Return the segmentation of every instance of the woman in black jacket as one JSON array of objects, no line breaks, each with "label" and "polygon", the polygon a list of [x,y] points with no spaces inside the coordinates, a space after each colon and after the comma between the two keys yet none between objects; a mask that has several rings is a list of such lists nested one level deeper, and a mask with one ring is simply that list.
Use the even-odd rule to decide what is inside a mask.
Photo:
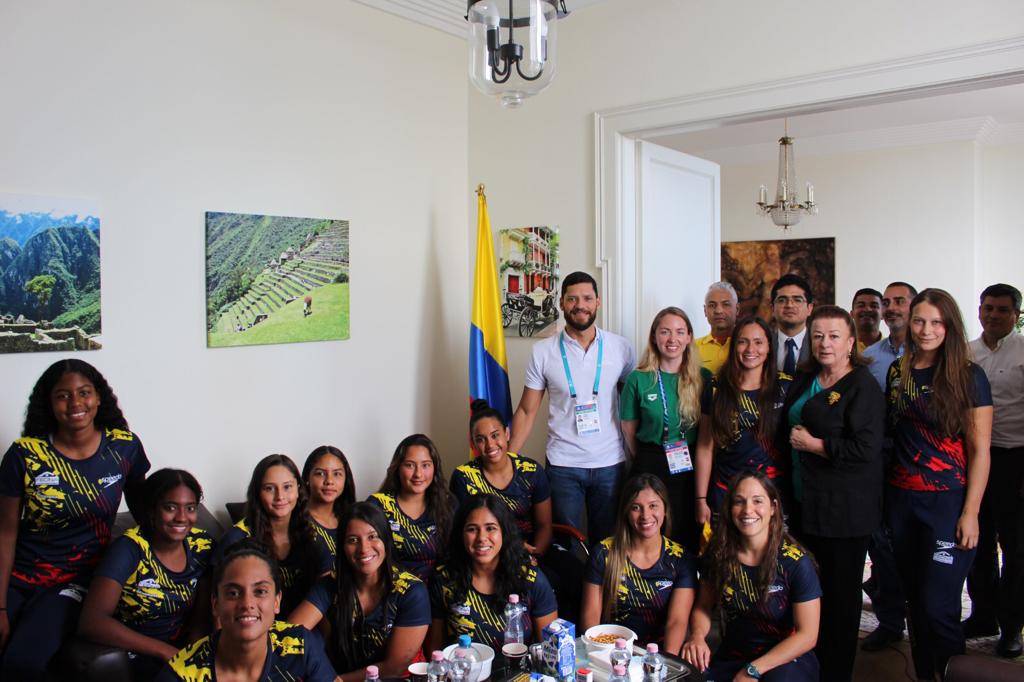
[{"label": "woman in black jacket", "polygon": [[859,627],[861,581],[869,537],[881,521],[884,472],[882,449],[885,424],[885,398],[857,351],[855,325],[849,314],[837,306],[821,306],[809,317],[811,356],[793,381],[784,404],[781,443],[792,448],[792,491],[795,502],[791,528],[817,559],[820,569],[822,592],[821,628],[816,649],[824,681],[843,682],[851,679]]}]

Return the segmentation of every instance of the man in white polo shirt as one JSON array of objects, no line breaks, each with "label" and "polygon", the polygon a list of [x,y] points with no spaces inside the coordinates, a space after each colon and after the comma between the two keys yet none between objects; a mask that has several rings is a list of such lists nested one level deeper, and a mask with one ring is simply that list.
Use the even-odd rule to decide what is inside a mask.
[{"label": "man in white polo shirt", "polygon": [[[1021,630],[1024,619],[1024,538],[1019,535],[1024,528],[1024,501],[1021,497],[1024,484],[1024,338],[1013,329],[1021,311],[1021,292],[1009,284],[994,284],[983,291],[980,298],[979,317],[983,330],[981,336],[970,344],[975,362],[983,368],[991,385],[994,409],[991,444],[991,469],[979,516],[980,531],[977,554],[966,583],[972,600],[972,612],[964,627],[966,636],[994,635],[998,624],[1000,638],[996,646],[996,654],[1010,659],[1022,654]],[[1003,560],[1001,575],[996,550],[997,541],[1002,550]]]},{"label": "man in white polo shirt", "polygon": [[625,473],[625,455],[618,417],[619,385],[634,368],[635,354],[631,344],[623,337],[597,328],[594,323],[600,303],[596,281],[585,272],[573,272],[562,281],[560,303],[566,323],[565,331],[535,344],[526,372],[523,394],[512,420],[509,451],[518,452],[530,434],[545,391],[549,392],[548,438],[546,447],[547,471],[552,491],[553,522],[584,529],[584,513],[590,545],[610,536],[614,526],[617,498]]}]

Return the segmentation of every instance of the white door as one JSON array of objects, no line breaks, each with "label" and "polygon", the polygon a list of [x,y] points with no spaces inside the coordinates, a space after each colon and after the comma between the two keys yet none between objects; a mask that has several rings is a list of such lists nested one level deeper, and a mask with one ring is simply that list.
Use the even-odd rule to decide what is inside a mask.
[{"label": "white door", "polygon": [[694,326],[695,336],[705,335],[709,329],[703,314],[703,298],[709,284],[720,279],[720,169],[717,164],[648,142],[631,140],[628,144],[635,145],[635,181],[624,178],[623,186],[631,189],[635,199],[635,220],[622,232],[622,333],[635,342],[639,357],[645,347],[650,324],[658,310],[668,306],[678,306],[688,314]]}]

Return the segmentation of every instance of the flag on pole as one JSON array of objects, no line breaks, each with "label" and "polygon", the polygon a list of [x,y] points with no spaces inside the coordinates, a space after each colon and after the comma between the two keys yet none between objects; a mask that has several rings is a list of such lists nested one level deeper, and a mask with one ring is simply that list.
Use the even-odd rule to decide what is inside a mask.
[{"label": "flag on pole", "polygon": [[506,425],[511,422],[512,411],[497,272],[484,188],[482,184],[478,187],[478,220],[476,260],[470,332],[469,364],[470,400],[484,399],[503,416]]}]

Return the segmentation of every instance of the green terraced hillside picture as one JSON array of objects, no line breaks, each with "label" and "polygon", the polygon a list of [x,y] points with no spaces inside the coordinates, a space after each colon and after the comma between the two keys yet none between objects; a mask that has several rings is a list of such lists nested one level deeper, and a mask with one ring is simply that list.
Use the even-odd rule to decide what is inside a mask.
[{"label": "green terraced hillside picture", "polygon": [[303,218],[208,212],[206,216],[207,249],[206,254],[207,328],[208,347],[218,347],[349,339],[349,222],[344,220]]}]

